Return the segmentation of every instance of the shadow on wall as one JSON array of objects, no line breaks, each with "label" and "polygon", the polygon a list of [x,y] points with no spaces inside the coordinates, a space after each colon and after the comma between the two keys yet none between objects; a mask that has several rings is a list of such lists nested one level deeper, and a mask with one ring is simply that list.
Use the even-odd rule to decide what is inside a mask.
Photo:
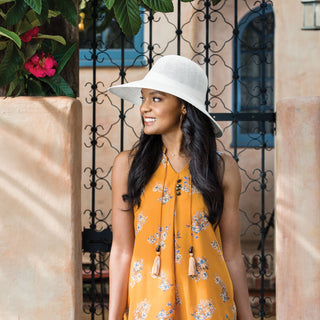
[{"label": "shadow on wall", "polygon": [[0,319],[74,319],[75,309],[76,269],[81,257],[80,246],[80,217],[76,220],[75,213],[80,213],[80,192],[74,189],[80,189],[81,161],[81,134],[77,139],[74,132],[81,132],[81,105],[64,98],[38,98],[23,97],[12,99],[3,99],[0,103],[0,143],[2,151],[0,155],[0,254],[2,258],[0,264]]}]

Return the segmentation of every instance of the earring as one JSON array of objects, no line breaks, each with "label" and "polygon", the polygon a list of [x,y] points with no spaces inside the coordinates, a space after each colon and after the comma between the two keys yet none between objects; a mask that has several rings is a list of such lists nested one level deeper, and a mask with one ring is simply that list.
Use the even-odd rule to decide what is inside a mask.
[{"label": "earring", "polygon": [[186,114],[187,113],[181,113],[180,116],[180,124],[181,124]]}]

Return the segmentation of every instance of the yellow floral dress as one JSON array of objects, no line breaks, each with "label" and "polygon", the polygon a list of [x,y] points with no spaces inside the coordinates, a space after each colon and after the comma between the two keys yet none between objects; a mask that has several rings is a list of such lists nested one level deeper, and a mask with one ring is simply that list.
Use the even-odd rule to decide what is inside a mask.
[{"label": "yellow floral dress", "polygon": [[[164,152],[161,163],[143,191],[140,208],[134,209],[135,231],[135,241],[133,255],[130,269],[128,295],[128,309],[124,319],[135,320],[153,319],[158,320],[183,320],[194,319],[201,320],[210,319],[223,320],[228,319],[235,320],[236,316],[232,283],[223,257],[219,227],[215,229],[206,218],[207,210],[201,194],[192,184],[188,165],[178,173],[174,171]],[[189,249],[192,245],[196,264],[196,270],[193,276],[188,276],[189,260]],[[160,248],[160,273],[156,277],[152,272],[157,247]]]}]

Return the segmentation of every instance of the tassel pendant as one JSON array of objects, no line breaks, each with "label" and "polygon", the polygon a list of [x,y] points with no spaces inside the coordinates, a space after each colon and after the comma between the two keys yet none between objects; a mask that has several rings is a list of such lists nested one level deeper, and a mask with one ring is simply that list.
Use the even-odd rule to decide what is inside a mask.
[{"label": "tassel pendant", "polygon": [[159,276],[160,274],[160,245],[158,245],[156,249],[157,255],[154,260],[153,266],[152,269],[152,275],[155,276]]},{"label": "tassel pendant", "polygon": [[188,276],[194,277],[195,275],[196,277],[196,264],[193,254],[193,247],[191,246],[189,250],[189,261]]}]

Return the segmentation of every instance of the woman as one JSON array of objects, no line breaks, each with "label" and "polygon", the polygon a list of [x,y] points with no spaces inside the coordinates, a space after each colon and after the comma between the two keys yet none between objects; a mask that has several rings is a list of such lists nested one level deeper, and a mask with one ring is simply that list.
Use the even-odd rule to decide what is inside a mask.
[{"label": "woman", "polygon": [[109,320],[128,319],[174,319],[178,320],[195,319],[225,319],[252,320],[245,272],[240,249],[239,218],[238,206],[241,184],[238,167],[232,157],[217,152],[215,138],[222,136],[222,130],[205,109],[205,101],[207,90],[207,78],[200,66],[185,57],[171,55],[160,58],[143,80],[109,88],[110,92],[139,106],[143,124],[143,131],[139,140],[132,150],[119,153],[114,162],[112,177],[113,202],[112,209],[113,241],[110,260],[110,289]]}]

